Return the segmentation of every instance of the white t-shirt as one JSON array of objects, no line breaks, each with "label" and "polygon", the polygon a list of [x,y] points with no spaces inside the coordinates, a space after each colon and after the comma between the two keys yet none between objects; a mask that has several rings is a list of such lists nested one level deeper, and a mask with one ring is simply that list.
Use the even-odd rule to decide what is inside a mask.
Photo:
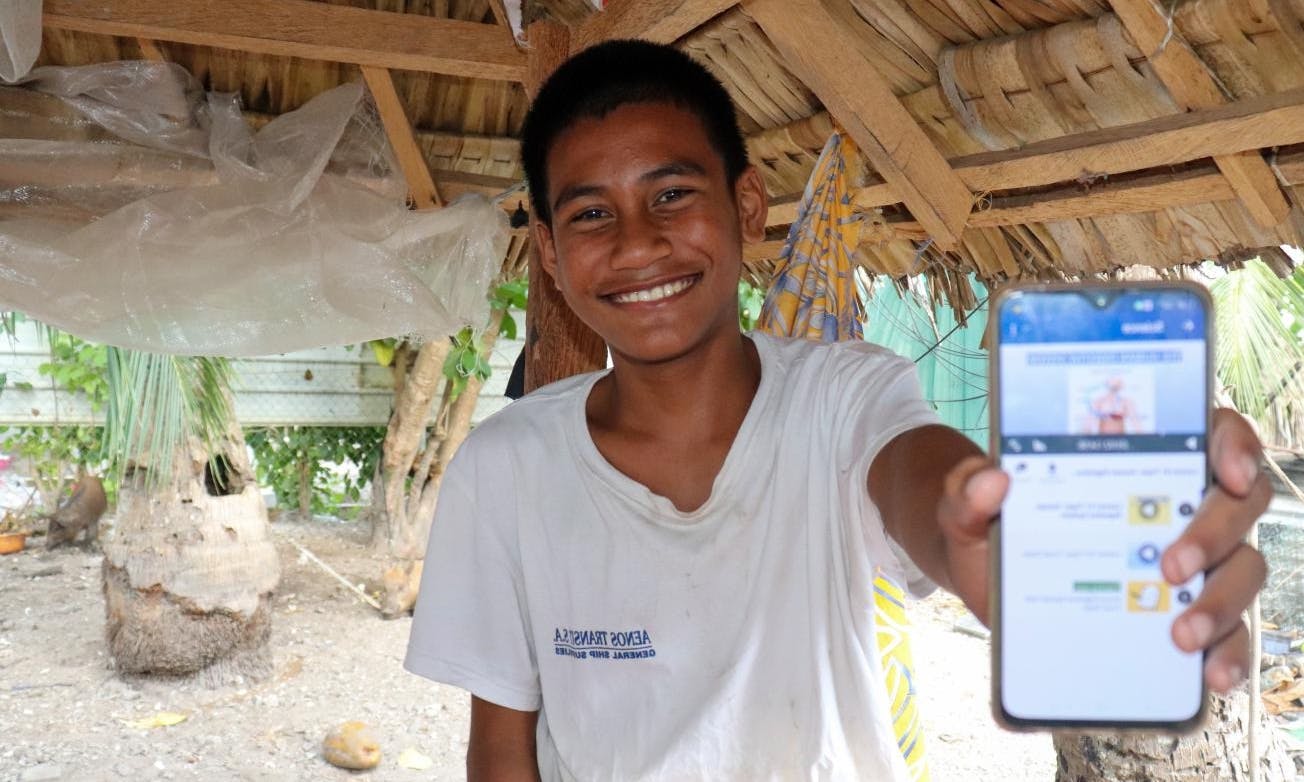
[{"label": "white t-shirt", "polygon": [[905,780],[907,773],[893,734],[874,632],[871,583],[877,567],[914,586],[925,580],[887,537],[865,486],[869,465],[880,448],[903,431],[938,421],[920,394],[913,364],[869,343],[818,344],[753,335],[762,363],[760,386],[705,504],[688,514],[612,467],[597,450],[586,427],[585,402],[600,372],[568,379],[524,397],[478,427],[462,445],[441,487],[405,664],[414,673],[466,689],[485,700],[517,710],[539,710],[538,759],[543,780],[824,779]]}]

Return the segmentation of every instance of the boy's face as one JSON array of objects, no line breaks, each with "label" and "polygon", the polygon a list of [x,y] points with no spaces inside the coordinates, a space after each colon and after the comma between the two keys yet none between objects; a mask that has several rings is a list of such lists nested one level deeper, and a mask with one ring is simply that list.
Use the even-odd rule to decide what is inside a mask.
[{"label": "boy's face", "polygon": [[583,118],[559,136],[548,153],[547,165],[552,226],[535,221],[541,262],[577,315],[606,341],[615,356],[638,362],[660,362],[677,358],[713,340],[738,333],[737,294],[743,242],[763,240],[766,211],[765,187],[758,173],[750,166],[731,189],[721,160],[696,115],[667,103],[637,103],[622,106],[601,119]]}]

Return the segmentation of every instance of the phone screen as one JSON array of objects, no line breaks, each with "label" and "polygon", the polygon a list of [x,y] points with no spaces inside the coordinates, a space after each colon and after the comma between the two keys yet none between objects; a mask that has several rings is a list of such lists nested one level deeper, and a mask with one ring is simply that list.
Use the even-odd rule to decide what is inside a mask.
[{"label": "phone screen", "polygon": [[1209,414],[1206,298],[1182,287],[1086,287],[1069,291],[1010,291],[998,305],[998,327],[999,459],[1012,481],[1000,520],[999,703],[1007,721],[1037,724],[1182,723],[1199,714],[1203,697],[1201,654],[1182,653],[1171,640],[1171,622],[1200,592],[1202,576],[1180,586],[1167,585],[1160,571],[1159,557],[1189,523],[1207,485],[1206,439]]}]

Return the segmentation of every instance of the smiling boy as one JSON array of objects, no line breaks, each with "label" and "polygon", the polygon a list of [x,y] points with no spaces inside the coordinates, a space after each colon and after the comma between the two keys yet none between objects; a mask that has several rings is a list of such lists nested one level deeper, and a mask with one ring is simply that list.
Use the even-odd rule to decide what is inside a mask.
[{"label": "smiling boy", "polygon": [[[617,41],[587,50],[564,64],[541,90],[526,121],[522,146],[541,262],[577,315],[608,342],[613,369],[562,381],[534,392],[480,426],[463,445],[444,478],[405,665],[418,674],[467,689],[473,694],[467,771],[471,779],[906,779],[894,738],[873,634],[871,580],[880,569],[924,592],[932,582],[959,595],[981,619],[987,614],[987,529],[1007,489],[1007,480],[966,437],[941,425],[920,395],[912,364],[865,342],[819,345],[739,332],[736,294],[744,244],[764,238],[767,199],[763,181],[748,161],[728,94],[704,69],[672,48]],[[1239,416],[1219,414],[1211,442],[1218,483],[1186,534],[1163,555],[1163,573],[1174,584],[1211,568],[1203,594],[1173,625],[1173,639],[1184,650],[1208,649],[1206,678],[1219,691],[1240,681],[1250,658],[1240,614],[1263,582],[1263,561],[1240,540],[1271,494],[1257,468],[1258,442]]]}]

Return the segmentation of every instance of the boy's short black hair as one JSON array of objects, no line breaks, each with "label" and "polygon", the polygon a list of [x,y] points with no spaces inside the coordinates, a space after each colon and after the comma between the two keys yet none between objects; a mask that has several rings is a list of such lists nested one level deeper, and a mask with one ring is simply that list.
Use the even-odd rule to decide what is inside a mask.
[{"label": "boy's short black hair", "polygon": [[723,161],[726,177],[732,186],[748,165],[746,148],[730,96],[719,80],[691,57],[671,47],[635,40],[612,40],[587,49],[562,64],[541,87],[525,119],[522,134],[521,154],[535,216],[550,226],[552,217],[547,197],[546,157],[558,137],[582,118],[601,118],[623,105],[634,103],[668,103],[699,116],[710,142]]}]

